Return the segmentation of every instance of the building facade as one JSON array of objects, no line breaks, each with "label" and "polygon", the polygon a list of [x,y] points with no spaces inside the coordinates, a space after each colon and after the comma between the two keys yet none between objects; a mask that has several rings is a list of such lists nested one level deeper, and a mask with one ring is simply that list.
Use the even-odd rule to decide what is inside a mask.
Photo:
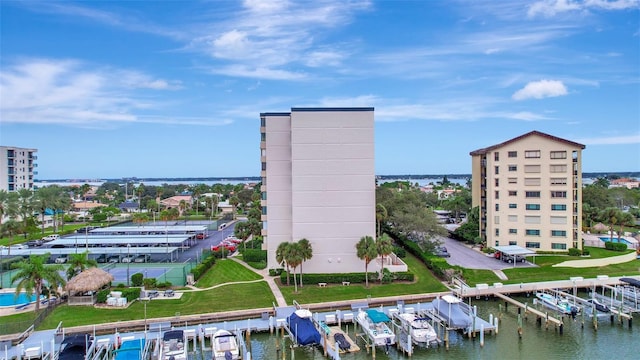
[{"label": "building facade", "polygon": [[10,192],[17,191],[21,189],[33,189],[34,185],[34,176],[38,173],[33,169],[38,166],[35,162],[37,149],[12,147],[8,146],[0,146],[0,190],[4,190]]},{"label": "building facade", "polygon": [[516,245],[536,251],[549,251],[566,252],[570,248],[582,248],[581,234],[582,222],[582,185],[581,152],[586,146],[536,131],[533,131],[499,144],[471,152],[472,160],[472,206],[480,208],[480,235],[489,247],[509,245]]},{"label": "building facade", "polygon": [[364,236],[375,236],[374,108],[292,108],[290,113],[261,113],[261,153],[263,248],[268,252],[268,268],[279,268],[283,266],[276,261],[276,249],[281,242],[294,242],[304,238],[310,241],[313,249],[313,257],[302,265],[305,273],[342,273],[364,271],[364,262],[357,258],[355,244]]}]

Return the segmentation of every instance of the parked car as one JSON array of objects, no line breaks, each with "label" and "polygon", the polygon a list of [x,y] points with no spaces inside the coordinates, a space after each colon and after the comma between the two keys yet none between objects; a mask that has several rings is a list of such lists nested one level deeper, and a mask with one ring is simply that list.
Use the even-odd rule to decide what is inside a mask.
[{"label": "parked car", "polygon": [[44,242],[47,242],[59,239],[60,237],[60,235],[58,234],[51,234],[42,238],[43,243]]},{"label": "parked car", "polygon": [[107,256],[106,254],[102,254],[100,255],[96,258],[96,261],[99,263],[106,263],[107,261]]},{"label": "parked car", "polygon": [[128,255],[121,258],[120,262],[125,263],[131,263],[135,259],[135,255]]},{"label": "parked car", "polygon": [[112,263],[118,263],[120,260],[120,256],[118,255],[112,255],[107,258],[107,262]]},{"label": "parked car", "polygon": [[29,247],[37,247],[41,246],[43,242],[40,240],[31,240],[24,243]]},{"label": "parked car", "polygon": [[144,263],[150,261],[150,255],[146,254],[139,254],[134,258],[134,262],[139,263]]},{"label": "parked car", "polygon": [[434,254],[440,257],[450,257],[450,255],[448,252],[447,248],[443,246],[438,246],[440,247],[436,247],[434,251]]},{"label": "parked car", "polygon": [[68,256],[66,255],[61,255],[55,259],[55,263],[58,264],[62,264],[67,262],[68,260]]},{"label": "parked car", "polygon": [[218,251],[222,249],[223,246],[226,251],[232,252],[236,251],[237,247],[235,243],[226,241],[222,241],[220,244],[212,246],[211,250],[214,251]]},{"label": "parked car", "polygon": [[206,235],[203,233],[199,233],[196,235],[196,239],[197,239],[201,240],[206,238]]}]

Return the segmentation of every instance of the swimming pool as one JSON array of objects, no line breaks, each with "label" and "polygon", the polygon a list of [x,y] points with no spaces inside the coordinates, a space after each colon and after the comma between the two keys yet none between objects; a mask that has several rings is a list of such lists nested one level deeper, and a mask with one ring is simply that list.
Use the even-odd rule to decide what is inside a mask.
[{"label": "swimming pool", "polygon": [[[16,296],[14,292],[8,292],[4,293],[0,293],[0,308],[5,307],[13,307],[26,304],[35,301],[36,297],[33,295],[29,297],[24,292],[20,293]],[[41,296],[41,300],[45,297]]]},{"label": "swimming pool", "polygon": [[[604,242],[608,242],[612,241],[612,242],[616,243],[618,242],[618,238],[617,237],[613,237],[613,241],[610,237],[599,237],[600,240]],[[628,241],[623,238],[621,238],[619,242],[627,245],[631,245],[631,242]]]}]

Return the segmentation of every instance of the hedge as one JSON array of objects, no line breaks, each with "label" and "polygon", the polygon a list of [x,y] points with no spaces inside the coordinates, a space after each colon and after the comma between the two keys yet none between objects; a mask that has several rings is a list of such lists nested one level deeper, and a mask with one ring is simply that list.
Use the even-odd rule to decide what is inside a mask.
[{"label": "hedge", "polygon": [[[330,274],[303,274],[302,279],[303,284],[332,283],[341,284],[342,282],[359,283],[366,283],[366,278],[365,273],[352,273]],[[415,275],[410,272],[400,272],[391,274],[392,280],[407,281],[414,281]],[[378,272],[368,272],[367,274],[370,282],[378,280],[379,274]],[[283,271],[280,275],[280,280],[282,284],[287,284],[287,272]],[[299,282],[300,277],[298,273],[296,273],[296,278]],[[290,282],[293,282],[293,273],[290,276]]]},{"label": "hedge", "polygon": [[247,249],[243,251],[242,250],[243,256],[243,260],[248,263],[250,262],[254,262],[258,263],[262,262],[266,262],[267,258],[267,252],[266,250],[256,249]]},{"label": "hedge", "polygon": [[193,274],[194,278],[196,281],[214,265],[216,261],[216,257],[210,252],[205,252],[201,263],[200,263],[190,270],[191,274]]},{"label": "hedge", "polygon": [[605,248],[609,250],[618,251],[626,251],[627,249],[627,245],[623,243],[611,242],[605,242]]}]

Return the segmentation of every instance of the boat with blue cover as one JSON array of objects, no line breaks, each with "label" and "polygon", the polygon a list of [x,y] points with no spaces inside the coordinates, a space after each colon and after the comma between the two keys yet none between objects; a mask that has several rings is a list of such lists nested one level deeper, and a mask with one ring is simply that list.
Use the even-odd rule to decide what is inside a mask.
[{"label": "boat with blue cover", "polygon": [[386,346],[395,344],[396,340],[396,337],[393,331],[389,328],[388,323],[390,320],[388,316],[380,310],[370,309],[364,310],[360,309],[356,317],[356,321],[372,340],[376,346]]},{"label": "boat with blue cover", "polygon": [[288,328],[295,338],[296,344],[301,345],[313,345],[320,344],[321,340],[320,334],[313,322],[311,311],[304,309],[298,309],[291,314],[286,320]]}]

